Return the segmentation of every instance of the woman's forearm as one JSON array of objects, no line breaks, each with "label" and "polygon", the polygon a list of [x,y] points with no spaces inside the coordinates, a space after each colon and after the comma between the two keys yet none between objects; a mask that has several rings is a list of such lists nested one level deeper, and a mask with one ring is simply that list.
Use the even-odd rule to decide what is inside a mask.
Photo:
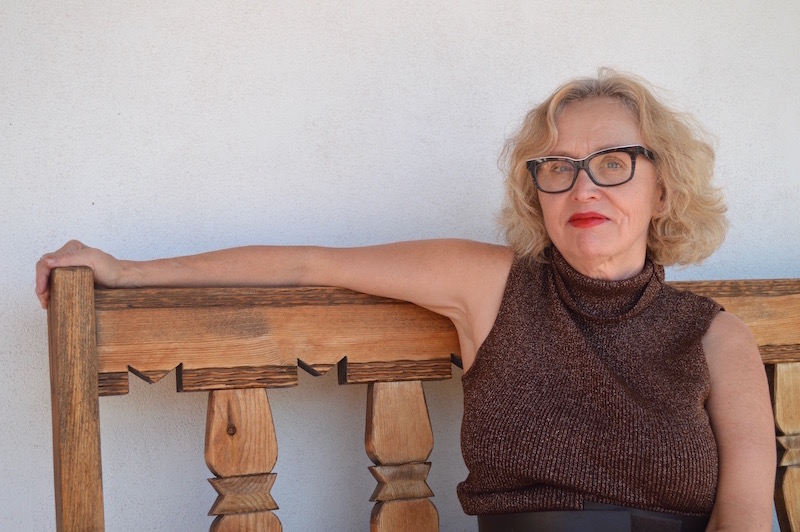
[{"label": "woman's forearm", "polygon": [[[118,260],[119,276],[108,282],[108,286],[121,287],[164,286],[285,286],[309,284],[311,271],[321,271],[320,267],[313,268],[311,262],[315,259],[321,262],[324,248],[298,247],[246,246],[187,256],[143,261]],[[324,281],[320,275],[316,277],[318,282]]]}]

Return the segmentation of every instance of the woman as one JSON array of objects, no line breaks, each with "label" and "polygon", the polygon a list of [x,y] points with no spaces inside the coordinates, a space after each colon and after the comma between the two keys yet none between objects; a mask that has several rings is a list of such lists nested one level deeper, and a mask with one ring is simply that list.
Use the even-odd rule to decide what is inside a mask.
[{"label": "woman", "polygon": [[92,266],[97,283],[107,286],[232,286],[329,285],[412,302],[451,318],[459,335],[464,371],[465,412],[462,427],[462,449],[470,476],[457,488],[465,512],[479,515],[480,530],[539,529],[592,528],[650,530],[662,525],[673,530],[769,530],[771,523],[775,459],[774,431],[765,375],[756,345],[746,326],[711,300],[673,289],[663,283],[663,265],[698,263],[719,247],[725,232],[724,205],[711,183],[714,151],[701,138],[690,119],[663,106],[641,80],[604,70],[598,78],[570,81],[528,114],[520,131],[507,148],[509,171],[503,217],[509,247],[457,240],[421,241],[348,249],[309,247],[242,247],[186,257],[139,262],[123,261],[73,241],[38,262],[35,288],[43,306],[47,306],[49,273],[53,267],[84,265]]}]

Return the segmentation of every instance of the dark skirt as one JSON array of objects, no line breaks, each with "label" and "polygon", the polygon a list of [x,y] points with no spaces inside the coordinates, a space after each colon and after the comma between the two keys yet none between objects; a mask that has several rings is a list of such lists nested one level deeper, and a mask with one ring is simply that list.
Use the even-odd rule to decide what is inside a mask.
[{"label": "dark skirt", "polygon": [[583,532],[587,531],[598,532],[704,532],[709,521],[709,516],[691,516],[643,510],[596,503],[585,503],[583,511],[551,511],[482,515],[478,515],[479,532]]}]

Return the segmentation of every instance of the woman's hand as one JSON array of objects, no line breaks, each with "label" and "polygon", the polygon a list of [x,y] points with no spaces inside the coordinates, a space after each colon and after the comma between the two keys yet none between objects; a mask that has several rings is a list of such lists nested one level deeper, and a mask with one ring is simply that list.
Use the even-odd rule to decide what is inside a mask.
[{"label": "woman's hand", "polygon": [[47,308],[49,300],[49,282],[51,269],[58,267],[79,266],[87,266],[93,269],[96,283],[105,286],[113,286],[120,275],[121,269],[121,263],[112,256],[97,249],[88,247],[75,239],[67,243],[57,251],[44,254],[36,264],[36,284],[35,289],[42,308]]}]

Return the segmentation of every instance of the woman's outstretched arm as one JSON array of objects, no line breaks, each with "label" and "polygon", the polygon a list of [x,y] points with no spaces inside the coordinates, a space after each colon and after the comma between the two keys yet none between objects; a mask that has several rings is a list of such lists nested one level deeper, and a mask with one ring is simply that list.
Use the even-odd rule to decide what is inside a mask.
[{"label": "woman's outstretched arm", "polygon": [[453,321],[458,331],[466,364],[471,363],[471,354],[485,338],[496,317],[513,253],[506,247],[464,240],[448,239],[405,242],[366,247],[334,248],[307,246],[253,246],[233,248],[188,256],[144,261],[119,260],[109,254],[76,241],[70,241],[57,251],[43,255],[36,266],[36,293],[42,306],[46,308],[49,298],[49,276],[53,267],[86,266],[93,268],[96,284],[109,287],[176,286],[335,286],[375,295],[409,301],[446,316]]}]

